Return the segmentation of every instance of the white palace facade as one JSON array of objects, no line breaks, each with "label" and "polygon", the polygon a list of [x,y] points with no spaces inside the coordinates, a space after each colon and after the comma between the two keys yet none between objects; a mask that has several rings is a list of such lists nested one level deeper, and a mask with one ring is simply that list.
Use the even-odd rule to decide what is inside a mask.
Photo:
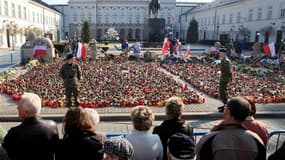
[{"label": "white palace facade", "polygon": [[[63,28],[62,36],[71,38],[72,37],[79,37],[81,29],[84,21],[88,21],[90,25],[91,36],[99,40],[104,39],[104,35],[108,29],[114,27],[118,32],[121,37],[130,39],[134,39],[143,40],[147,39],[148,33],[147,31],[149,15],[149,6],[150,0],[69,0],[67,5],[54,5],[55,8],[63,13],[63,18],[62,22]],[[160,0],[160,9],[158,13],[158,18],[164,18],[167,26],[173,26],[175,17],[176,0]]]},{"label": "white palace facade", "polygon": [[61,13],[55,9],[39,0],[0,0],[0,48],[9,48],[20,47],[26,40],[25,36],[28,31],[33,31],[39,36],[49,36],[53,40],[59,40],[59,36]]},{"label": "white palace facade", "polygon": [[198,21],[199,30],[199,40],[223,40],[234,39],[232,40],[243,39],[252,42],[279,42],[285,38],[285,0],[217,0],[215,1],[189,11],[181,15],[181,38],[185,40],[187,29],[192,18]]}]

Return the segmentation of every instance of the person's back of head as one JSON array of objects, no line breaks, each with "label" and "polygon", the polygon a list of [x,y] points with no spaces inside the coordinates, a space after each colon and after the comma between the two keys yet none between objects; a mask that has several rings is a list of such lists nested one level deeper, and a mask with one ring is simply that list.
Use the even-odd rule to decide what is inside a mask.
[{"label": "person's back of head", "polygon": [[131,158],[134,154],[134,149],[132,145],[126,138],[120,137],[114,137],[112,138],[111,138],[105,142],[104,141],[104,146],[102,151],[105,153],[104,158],[104,160],[127,160],[131,159]]},{"label": "person's back of head", "polygon": [[98,125],[100,121],[100,117],[98,113],[95,109],[89,108],[84,109],[86,110],[88,116],[92,123],[96,126]]},{"label": "person's back of head", "polygon": [[228,109],[228,112],[224,112],[224,116],[230,118],[228,117],[232,117],[233,120],[239,123],[241,123],[246,119],[250,112],[250,106],[249,102],[245,99],[241,97],[233,97],[228,103],[226,108]]},{"label": "person's back of head", "polygon": [[42,104],[40,103],[42,103],[41,99],[37,94],[25,92],[21,97],[20,102],[19,100],[18,107],[19,117],[22,118],[26,118],[39,116],[41,110]]},{"label": "person's back of head", "polygon": [[256,113],[256,109],[254,97],[248,96],[244,96],[246,97],[242,97],[244,98],[249,102],[250,106],[250,116],[254,116]]},{"label": "person's back of head", "polygon": [[95,129],[93,124],[89,118],[87,113],[83,108],[79,107],[71,107],[67,112],[64,118],[63,127],[63,133],[65,134],[69,134],[78,132],[83,131],[94,131]]},{"label": "person's back of head", "polygon": [[184,107],[184,104],[181,98],[179,97],[171,97],[171,98],[167,100],[166,109],[166,114],[169,119],[180,119],[182,115],[182,111]]},{"label": "person's back of head", "polygon": [[168,140],[167,146],[168,150],[168,160],[192,160],[195,156],[195,144],[191,138],[191,137],[182,133],[175,133],[177,134],[173,134]]},{"label": "person's back of head", "polygon": [[133,124],[134,128],[139,131],[148,131],[151,127],[153,124],[154,119],[154,115],[152,111],[149,107],[145,106],[136,106],[131,113],[131,117]]}]

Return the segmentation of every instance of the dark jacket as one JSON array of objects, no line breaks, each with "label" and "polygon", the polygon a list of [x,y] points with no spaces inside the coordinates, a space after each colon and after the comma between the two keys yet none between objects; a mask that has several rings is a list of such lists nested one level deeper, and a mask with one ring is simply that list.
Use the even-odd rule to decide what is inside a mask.
[{"label": "dark jacket", "polygon": [[163,159],[166,160],[167,160],[167,144],[168,138],[172,135],[176,133],[183,133],[192,137],[193,139],[193,133],[192,128],[186,125],[184,120],[174,119],[169,119],[171,120],[167,120],[163,121],[161,125],[154,128],[153,133],[154,134],[158,134],[162,143],[163,147]]},{"label": "dark jacket", "polygon": [[202,137],[199,142],[196,146],[196,150],[197,160],[266,160],[266,149],[262,141],[258,135],[248,130],[241,125],[237,124],[227,124],[221,126],[214,131]]},{"label": "dark jacket", "polygon": [[56,144],[58,141],[58,133],[56,124],[52,121],[45,121],[38,118],[32,117],[34,118],[28,118],[23,120],[23,121],[20,125],[10,129],[7,134],[4,140],[3,146],[6,150],[10,159],[15,160],[54,160],[54,155]]},{"label": "dark jacket", "polygon": [[63,139],[59,142],[56,153],[56,160],[101,160],[103,157],[103,153],[99,153],[98,151],[102,149],[103,143],[102,145],[102,141],[94,132],[86,131],[81,131],[83,132],[72,133],[68,135],[65,135]]}]

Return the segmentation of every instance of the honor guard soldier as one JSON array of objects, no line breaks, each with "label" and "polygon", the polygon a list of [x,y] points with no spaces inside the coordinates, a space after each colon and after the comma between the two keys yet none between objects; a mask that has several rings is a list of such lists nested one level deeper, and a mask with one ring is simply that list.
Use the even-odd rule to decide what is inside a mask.
[{"label": "honor guard soldier", "polygon": [[66,61],[62,66],[60,71],[60,75],[64,82],[65,92],[66,99],[65,106],[70,107],[72,106],[72,96],[73,96],[75,103],[74,101],[74,106],[79,106],[80,104],[78,99],[79,93],[79,80],[83,79],[82,78],[82,74],[81,67],[80,68],[79,64],[75,63],[75,59],[73,54],[71,53],[66,56]]}]

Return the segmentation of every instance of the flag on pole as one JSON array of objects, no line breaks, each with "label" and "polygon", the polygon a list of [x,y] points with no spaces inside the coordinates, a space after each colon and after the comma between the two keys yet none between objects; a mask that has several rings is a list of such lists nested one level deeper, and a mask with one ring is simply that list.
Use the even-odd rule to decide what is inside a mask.
[{"label": "flag on pole", "polygon": [[46,54],[47,46],[44,46],[36,45],[34,48],[33,54],[34,52],[34,57],[40,56],[44,56]]},{"label": "flag on pole", "polygon": [[170,42],[167,37],[166,39],[165,37],[162,49],[162,53],[165,54],[167,54],[168,50],[168,49],[170,46]]},{"label": "flag on pole", "polygon": [[274,42],[270,42],[272,43],[266,44],[264,45],[263,48],[265,55],[270,56],[268,57],[272,57],[276,56],[275,46]]},{"label": "flag on pole", "polygon": [[81,58],[82,54],[82,46],[81,42],[78,42],[77,51],[76,56],[79,60]]},{"label": "flag on pole", "polygon": [[84,60],[87,56],[86,47],[86,44],[84,43],[82,43],[81,52],[81,56]]}]

